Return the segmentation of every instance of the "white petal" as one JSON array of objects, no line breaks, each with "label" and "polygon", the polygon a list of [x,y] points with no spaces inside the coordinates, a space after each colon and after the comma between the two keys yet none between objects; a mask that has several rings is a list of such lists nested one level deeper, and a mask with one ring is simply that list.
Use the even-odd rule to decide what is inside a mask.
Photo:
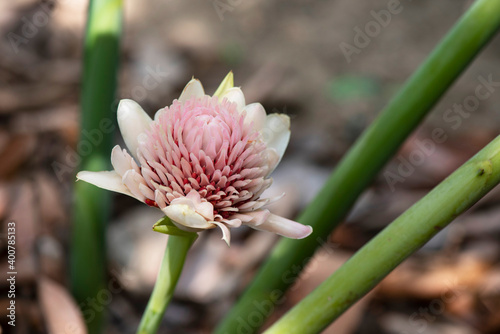
[{"label": "white petal", "polygon": [[268,218],[271,214],[267,209],[265,210],[258,210],[250,212],[238,213],[236,213],[230,217],[233,219],[237,219],[242,221],[242,223],[250,226],[254,228],[264,223]]},{"label": "white petal", "polygon": [[194,211],[202,216],[207,220],[212,221],[214,218],[214,208],[212,204],[206,201],[202,201],[199,193],[195,190],[191,190],[185,197],[181,197],[174,200],[171,204],[184,204],[189,206]]},{"label": "white petal", "polygon": [[87,182],[101,188],[112,191],[124,194],[136,198],[130,191],[122,182],[122,177],[114,171],[104,171],[98,172],[84,171],[80,171],[76,176],[77,179]]},{"label": "white petal", "polygon": [[287,115],[283,114],[271,114],[266,117],[266,122],[263,129],[261,131],[262,137],[268,148],[272,148],[276,150],[280,161],[284,153],[288,144],[290,137],[290,119]]},{"label": "white petal", "polygon": [[132,159],[129,155],[124,152],[119,145],[116,145],[113,149],[111,153],[111,162],[114,169],[118,174],[118,175],[123,176],[127,170],[132,169],[134,169],[134,167],[131,160]]},{"label": "white petal", "polygon": [[245,124],[253,124],[254,129],[257,130],[261,130],[264,126],[266,122],[266,112],[263,106],[259,103],[253,103],[246,106],[245,106],[244,110],[246,111]]},{"label": "white petal", "polygon": [[214,209],[212,204],[208,202],[203,202],[197,205],[196,206],[196,212],[203,216],[204,217],[209,220],[213,220],[214,218]]},{"label": "white petal", "polygon": [[197,97],[200,98],[204,96],[205,95],[203,87],[200,81],[196,79],[191,79],[185,87],[178,100],[181,102],[184,102],[189,99],[193,97]]},{"label": "white petal", "polygon": [[162,108],[158,110],[154,115],[154,120],[157,121],[160,116],[165,112],[165,108]]},{"label": "white petal", "polygon": [[191,190],[186,196],[186,199],[188,199],[192,201],[194,206],[195,206],[201,203],[201,198],[200,194],[196,191],[195,190]]},{"label": "white petal", "polygon": [[242,225],[242,221],[239,219],[231,218],[233,219],[224,219],[224,223],[229,227],[234,228],[240,227]]},{"label": "white petal", "polygon": [[[137,137],[137,147],[138,147],[142,146],[147,145],[148,141],[148,135],[145,133],[140,133]],[[143,157],[147,160],[149,159],[147,157]]]},{"label": "white petal", "polygon": [[223,235],[222,240],[223,240],[228,244],[226,245],[230,246],[230,231],[228,227],[223,223],[217,222],[214,221],[213,223],[217,225],[222,231]]},{"label": "white petal", "polygon": [[125,172],[125,173],[122,177],[122,182],[129,190],[133,195],[133,197],[134,197],[143,202],[144,202],[146,198],[140,190],[140,184],[142,184],[142,182],[145,182],[141,175],[136,172],[133,170],[129,170]]},{"label": "white petal", "polygon": [[266,156],[267,164],[269,167],[269,169],[266,174],[266,177],[270,175],[272,173],[279,163],[281,159],[281,156],[279,155],[278,154],[274,148],[268,148],[266,151]]},{"label": "white petal", "polygon": [[190,228],[199,229],[205,229],[212,228],[213,224],[208,222],[204,217],[194,211],[189,205],[183,204],[171,204],[162,210],[168,217],[174,221],[179,224]]},{"label": "white petal", "polygon": [[221,97],[221,98],[225,98],[232,102],[236,103],[237,107],[237,109],[240,113],[245,107],[245,99],[244,95],[242,91],[239,87],[235,87],[228,89]]},{"label": "white petal", "polygon": [[213,95],[214,96],[220,97],[229,89],[233,87],[234,87],[234,77],[232,71],[230,71],[223,80]]},{"label": "white petal", "polygon": [[120,101],[117,113],[118,124],[123,138],[127,146],[133,157],[137,159],[138,137],[139,135],[149,129],[152,120],[140,106],[139,104],[132,100],[125,99]]},{"label": "white petal", "polygon": [[307,225],[303,225],[294,221],[278,216],[271,214],[265,222],[257,226],[251,224],[247,224],[253,228],[259,230],[272,232],[289,238],[297,239],[301,239],[306,237],[312,233],[312,227]]},{"label": "white petal", "polygon": [[195,207],[194,202],[186,197],[181,197],[174,199],[172,202],[172,204],[184,205],[188,206],[191,210],[195,211]]}]

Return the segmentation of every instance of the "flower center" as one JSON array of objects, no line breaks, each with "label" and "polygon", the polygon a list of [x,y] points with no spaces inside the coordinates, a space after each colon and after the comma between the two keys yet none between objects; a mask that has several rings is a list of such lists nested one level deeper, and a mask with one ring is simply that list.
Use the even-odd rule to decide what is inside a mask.
[{"label": "flower center", "polygon": [[170,106],[161,111],[159,117],[153,122],[150,130],[139,144],[139,155],[142,175],[154,195],[145,202],[151,206],[158,206],[154,198],[159,195],[167,205],[176,198],[184,197],[193,190],[197,191],[203,201],[213,204],[215,220],[227,219],[234,213],[241,211],[248,202],[257,199],[271,181],[265,178],[269,167],[265,156],[266,147],[261,138],[261,134],[253,129],[251,125],[245,123],[245,113],[239,113],[235,104],[225,100],[219,101],[217,97],[207,97],[189,100],[182,103],[176,101]]}]

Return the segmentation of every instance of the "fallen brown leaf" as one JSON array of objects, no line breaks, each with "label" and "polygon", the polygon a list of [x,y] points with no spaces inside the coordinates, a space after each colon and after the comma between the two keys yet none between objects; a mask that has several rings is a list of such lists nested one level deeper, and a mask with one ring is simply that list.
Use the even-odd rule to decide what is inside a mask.
[{"label": "fallen brown leaf", "polygon": [[50,279],[42,277],[40,278],[38,287],[39,291],[39,301],[46,323],[48,329],[48,333],[53,334],[63,334],[67,333],[82,334],[87,333],[86,326],[81,313],[78,307],[66,289],[54,281]]}]

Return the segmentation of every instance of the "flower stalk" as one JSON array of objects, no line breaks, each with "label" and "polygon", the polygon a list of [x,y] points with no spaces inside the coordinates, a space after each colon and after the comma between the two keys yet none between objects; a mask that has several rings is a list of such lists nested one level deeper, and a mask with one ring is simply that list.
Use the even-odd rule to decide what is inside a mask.
[{"label": "flower stalk", "polygon": [[[146,309],[144,313],[137,332],[139,334],[152,334],[157,332],[166,309],[170,301],[183,268],[187,253],[194,242],[199,237],[197,233],[181,231],[182,233],[169,236],[161,266],[153,291],[151,295]],[[168,223],[160,226],[168,226]],[[169,220],[165,216],[164,220]]]},{"label": "flower stalk", "polygon": [[231,310],[216,330],[218,334],[235,333],[241,325],[238,320],[242,319],[251,326],[251,331],[255,332],[264,324],[246,321],[249,315],[260,311],[256,308],[263,303],[272,303],[272,294],[277,291],[283,294],[294,281],[282,279],[285,272],[294,272],[291,268],[295,266],[304,267],[307,261],[330,233],[345,217],[358,197],[374,178],[408,136],[420,123],[435,104],[479,52],[492,38],[500,26],[500,1],[477,0],[440,43],[428,58],[412,76],[374,122],[363,134],[339,164],[319,194],[298,219],[300,223],[313,226],[314,232],[310,237],[299,241],[283,239],[279,242],[258,274],[239,301]]},{"label": "flower stalk", "polygon": [[427,242],[459,215],[468,209],[500,182],[500,135],[498,137],[436,187],[428,194],[400,216],[361,249],[347,262],[315,290],[264,333],[268,334],[319,333],[346,310],[369,291],[398,265]]}]

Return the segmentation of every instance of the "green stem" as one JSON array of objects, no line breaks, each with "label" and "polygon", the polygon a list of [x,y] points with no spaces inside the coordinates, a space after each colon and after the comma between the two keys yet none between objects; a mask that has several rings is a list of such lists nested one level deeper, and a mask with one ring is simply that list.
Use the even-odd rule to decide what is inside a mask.
[{"label": "green stem", "polygon": [[[89,4],[88,19],[84,44],[83,67],[83,77],[81,99],[81,133],[77,151],[81,160],[78,170],[101,171],[110,169],[110,155],[113,139],[113,131],[115,127],[115,108],[114,104],[119,58],[119,50],[122,20],[122,0],[91,0]],[[110,210],[110,193],[86,183],[77,182],[74,189],[73,228],[72,233],[70,274],[72,292],[86,316],[89,333],[98,333],[102,331],[105,308],[101,304],[97,309],[88,303],[102,297],[98,294],[107,289],[106,274],[105,229]]]},{"label": "green stem", "polygon": [[500,182],[500,135],[497,138],[393,222],[361,249],[347,262],[315,290],[270,328],[265,334],[293,333],[308,334],[318,333],[338,317],[348,308],[377,284],[399,264],[423,245],[459,215],[469,208]]},{"label": "green stem", "polygon": [[187,253],[197,237],[197,233],[191,233],[190,235],[184,236],[170,235],[168,240],[160,270],[158,274],[156,283],[138,329],[137,334],[152,334],[157,332],[166,309],[172,296],[183,267]]},{"label": "green stem", "polygon": [[[219,334],[236,333],[244,327],[248,333],[257,331],[271,312],[261,312],[258,306],[276,302],[276,295],[282,295],[301,271],[295,268],[303,268],[314,252],[337,225],[342,221],[360,194],[370,183],[407,137],[418,125],[448,88],[493,36],[500,26],[500,1],[479,0],[471,7],[409,80],[368,129],[362,135],[340,163],[319,194],[298,219],[301,223],[313,226],[314,230],[313,235],[301,240],[282,239],[278,244],[254,280],[239,301],[215,331]],[[260,323],[249,317],[257,313],[262,315]]]}]

